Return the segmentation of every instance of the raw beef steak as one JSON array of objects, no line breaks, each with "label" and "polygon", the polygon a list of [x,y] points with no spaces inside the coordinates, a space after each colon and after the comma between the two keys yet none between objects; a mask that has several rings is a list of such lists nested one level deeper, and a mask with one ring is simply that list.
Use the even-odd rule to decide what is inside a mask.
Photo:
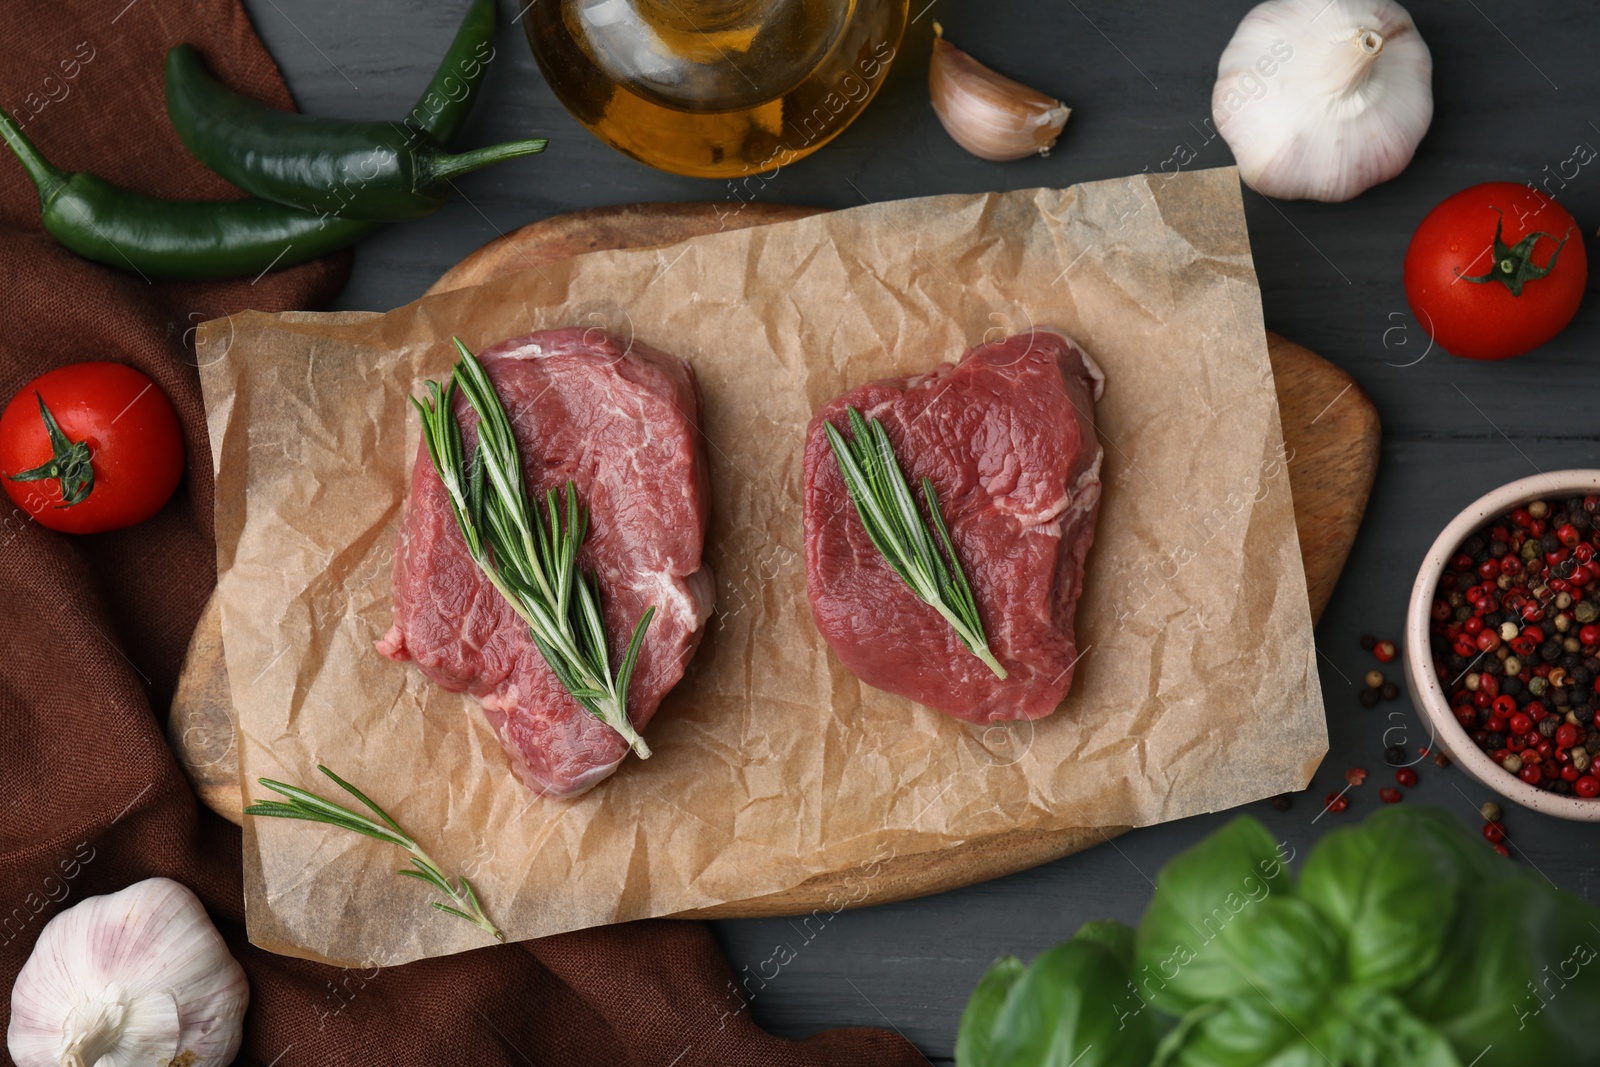
[{"label": "raw beef steak", "polygon": [[[708,479],[699,430],[700,393],[689,364],[635,342],[627,352],[599,331],[574,328],[541,332],[503,342],[478,354],[514,427],[530,496],[541,505],[546,489],[561,490],[570,478],[591,518],[579,559],[583,570],[597,575],[614,670],[637,622],[649,605],[655,608],[627,695],[631,721],[641,731],[685,670],[714,602],[714,581],[701,559],[709,508]],[[394,624],[377,649],[395,660],[413,659],[427,677],[450,691],[467,691],[481,702],[521,781],[536,792],[565,797],[581,793],[612,773],[629,752],[620,735],[585,710],[564,689],[537,650],[526,625],[484,577],[471,558],[427,450],[420,444],[393,567]],[[468,453],[476,446],[476,418],[458,397]]]},{"label": "raw beef steak", "polygon": [[[1059,332],[1039,330],[973,349],[957,364],[943,364],[931,373],[865,385],[833,400],[816,414],[809,426],[804,466],[805,541],[809,600],[817,626],[840,660],[864,682],[974,722],[1039,718],[1054,711],[1070,687],[1078,654],[1074,638],[1074,615],[1099,505],[1102,450],[1096,441],[1093,405],[1103,387],[1103,374],[1078,346]],[[951,626],[898,576],[871,542],[852,502],[822,426],[829,421],[848,435],[847,405],[882,421],[918,502],[922,477],[932,479],[993,651],[1009,676],[1001,681],[961,643]]]}]

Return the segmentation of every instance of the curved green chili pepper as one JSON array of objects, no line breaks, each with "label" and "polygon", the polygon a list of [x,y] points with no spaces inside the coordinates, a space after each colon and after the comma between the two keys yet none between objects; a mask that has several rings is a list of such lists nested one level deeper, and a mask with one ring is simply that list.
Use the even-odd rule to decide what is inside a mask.
[{"label": "curved green chili pepper", "polygon": [[543,151],[548,141],[534,138],[451,155],[432,134],[404,123],[332,120],[279,110],[230,90],[210,75],[193,47],[181,44],[168,52],[166,63],[166,98],[168,114],[181,140],[203,164],[251,194],[306,211],[357,219],[394,221],[433,213],[448,200],[452,179],[491,164]]},{"label": "curved green chili pepper", "polygon": [[405,122],[409,128],[423,130],[444,145],[449,145],[465,123],[475,101],[485,70],[496,54],[491,42],[496,26],[496,0],[472,0],[449,49],[422,95]]},{"label": "curved green chili pepper", "polygon": [[317,216],[255,198],[230,201],[182,201],[158,199],[124,189],[89,173],[66,173],[47,161],[4,111],[0,111],[0,132],[39,190],[44,228],[63,245],[85,258],[153,278],[207,279],[253,275],[313,259],[349,245],[377,228],[375,223]]}]

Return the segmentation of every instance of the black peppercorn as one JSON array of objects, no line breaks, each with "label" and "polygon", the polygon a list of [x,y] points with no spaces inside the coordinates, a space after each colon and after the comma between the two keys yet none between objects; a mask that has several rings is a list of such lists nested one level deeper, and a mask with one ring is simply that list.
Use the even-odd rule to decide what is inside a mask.
[{"label": "black peppercorn", "polygon": [[1570,795],[1572,791],[1571,784],[1561,779],[1556,779],[1549,787],[1550,791],[1559,795]]},{"label": "black peppercorn", "polygon": [[1593,708],[1588,706],[1582,706],[1577,708],[1573,709],[1573,714],[1579,721],[1580,725],[1587,727],[1593,724],[1595,717],[1595,712]]},{"label": "black peppercorn", "polygon": [[1380,694],[1383,700],[1388,701],[1392,701],[1398,699],[1399,695],[1399,688],[1397,684],[1391,681],[1386,681],[1380,688]]},{"label": "black peppercorn", "polygon": [[1506,542],[1496,541],[1491,543],[1489,550],[1490,557],[1497,559],[1504,557],[1509,551],[1509,546]]},{"label": "black peppercorn", "polygon": [[1491,732],[1486,735],[1485,747],[1490,750],[1496,750],[1505,746],[1505,734],[1498,732]]},{"label": "black peppercorn", "polygon": [[1501,693],[1515,697],[1520,696],[1524,694],[1524,687],[1520,680],[1514,677],[1509,677],[1500,683]]},{"label": "black peppercorn", "polygon": [[[1581,512],[1584,507],[1584,499],[1580,496],[1575,496],[1568,499],[1564,504],[1569,515],[1576,512]],[[1561,524],[1553,524],[1558,527]]]},{"label": "black peppercorn", "polygon": [[1573,653],[1566,653],[1561,657],[1560,665],[1570,672],[1582,666],[1582,658],[1579,654]]},{"label": "black peppercorn", "polygon": [[1370,634],[1365,634],[1360,637],[1360,647],[1365,651],[1373,651],[1377,643],[1377,638]]},{"label": "black peppercorn", "polygon": [[1292,806],[1292,796],[1286,792],[1275,796],[1271,798],[1271,803],[1274,809],[1280,812],[1288,811]]},{"label": "black peppercorn", "polygon": [[1559,540],[1552,534],[1548,533],[1541,538],[1540,544],[1541,550],[1545,553],[1555,553],[1562,547]]},{"label": "black peppercorn", "polygon": [[1464,542],[1460,551],[1476,559],[1480,558],[1486,547],[1483,537],[1479,535],[1473,535]]},{"label": "black peppercorn", "polygon": [[1392,766],[1400,766],[1406,763],[1407,757],[1407,753],[1404,747],[1396,745],[1387,748],[1385,752],[1385,762]]},{"label": "black peppercorn", "polygon": [[1562,645],[1558,640],[1549,639],[1540,646],[1539,653],[1540,659],[1547,663],[1555,663],[1563,653]]},{"label": "black peppercorn", "polygon": [[1376,706],[1380,700],[1381,694],[1379,689],[1370,687],[1365,687],[1358,693],[1358,698],[1363,707],[1371,708]]},{"label": "black peppercorn", "polygon": [[1587,688],[1594,679],[1590,669],[1580,664],[1569,667],[1569,678],[1574,686],[1580,688]]},{"label": "black peppercorn", "polygon": [[1571,703],[1571,696],[1568,690],[1564,688],[1553,688],[1546,696],[1552,703],[1559,707],[1565,707]]},{"label": "black peppercorn", "polygon": [[1538,723],[1537,729],[1541,736],[1545,738],[1549,738],[1553,737],[1560,725],[1560,720],[1554,716],[1548,716]]},{"label": "black peppercorn", "polygon": [[1591,524],[1591,517],[1589,513],[1581,508],[1570,513],[1569,521],[1574,527],[1581,531],[1589,528]]},{"label": "black peppercorn", "polygon": [[1496,657],[1487,657],[1482,666],[1482,671],[1495,676],[1503,675],[1505,670],[1503,661]]}]

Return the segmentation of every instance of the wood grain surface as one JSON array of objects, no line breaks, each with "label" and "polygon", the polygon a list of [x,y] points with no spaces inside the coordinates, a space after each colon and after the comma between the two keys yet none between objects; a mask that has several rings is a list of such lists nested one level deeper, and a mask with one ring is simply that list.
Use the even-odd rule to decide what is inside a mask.
[{"label": "wood grain surface", "polygon": [[[1313,619],[1321,617],[1356,535],[1377,468],[1381,432],[1376,409],[1352,377],[1307,349],[1269,331],[1268,340],[1285,439],[1293,454],[1288,470]],[[781,892],[688,913],[683,917],[718,918],[777,916],[902,900],[958,888],[1046,863],[1111,839],[1127,828],[1083,828],[1053,832],[1013,831],[973,840],[945,850],[892,857],[878,864],[869,879],[852,869],[820,875]],[[668,202],[597,208],[554,216],[528,225],[484,245],[447,271],[427,291],[431,294],[475,284],[586,252],[667,244],[708,233],[806,217],[823,209],[769,204],[722,205]],[[236,824],[242,821],[237,755],[219,617],[213,600],[194,633],[168,724],[169,736],[203,803]]]}]

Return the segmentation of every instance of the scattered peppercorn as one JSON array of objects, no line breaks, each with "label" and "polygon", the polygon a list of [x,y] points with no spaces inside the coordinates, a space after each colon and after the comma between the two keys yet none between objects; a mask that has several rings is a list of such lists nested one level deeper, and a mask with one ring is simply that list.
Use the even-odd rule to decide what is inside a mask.
[{"label": "scattered peppercorn", "polygon": [[1402,767],[1396,773],[1396,780],[1402,786],[1409,788],[1416,786],[1418,783],[1418,776],[1415,770],[1409,767]]},{"label": "scattered peppercorn", "polygon": [[1407,758],[1406,750],[1402,746],[1396,745],[1388,748],[1385,752],[1385,762],[1392,766],[1401,766],[1406,762]]},{"label": "scattered peppercorn", "polygon": [[1433,761],[1435,765],[1441,768],[1447,768],[1451,766],[1450,759],[1443,750],[1433,755]]},{"label": "scattered peppercorn", "polygon": [[1499,805],[1492,801],[1488,801],[1480,806],[1480,814],[1486,822],[1499,822],[1502,816],[1502,811]]},{"label": "scattered peppercorn", "polygon": [[1378,670],[1371,670],[1365,676],[1364,680],[1366,687],[1374,689],[1380,689],[1385,682],[1385,678],[1382,672]]},{"label": "scattered peppercorn", "polygon": [[1271,803],[1274,809],[1280,812],[1288,811],[1292,806],[1292,795],[1288,793],[1282,793],[1271,798]]},{"label": "scattered peppercorn", "polygon": [[1398,685],[1391,681],[1385,681],[1380,688],[1380,695],[1384,701],[1393,701],[1398,699],[1400,691]]},{"label": "scattered peppercorn", "polygon": [[1373,650],[1374,654],[1379,661],[1386,663],[1391,662],[1396,658],[1398,651],[1396,644],[1389,640],[1382,640],[1377,642]]},{"label": "scattered peppercorn", "polygon": [[1485,822],[1482,831],[1484,838],[1492,844],[1499,844],[1504,840],[1506,833],[1503,823],[1497,820]]},{"label": "scattered peppercorn", "polygon": [[1494,844],[1494,851],[1503,856],[1509,858],[1511,854],[1510,850],[1505,844]]},{"label": "scattered peppercorn", "polygon": [[1352,767],[1347,770],[1345,777],[1349,786],[1360,786],[1365,780],[1367,773],[1364,768],[1356,767]]},{"label": "scattered peppercorn", "polygon": [[1399,789],[1392,787],[1384,787],[1379,790],[1379,797],[1386,803],[1396,803],[1400,801],[1403,795]]},{"label": "scattered peppercorn", "polygon": [[1379,689],[1370,687],[1365,687],[1358,694],[1358,699],[1362,706],[1368,708],[1376,707],[1382,697]]},{"label": "scattered peppercorn", "polygon": [[1324,801],[1324,810],[1328,812],[1337,813],[1345,811],[1348,807],[1348,799],[1341,793],[1329,793]]},{"label": "scattered peppercorn", "polygon": [[1365,651],[1373,651],[1378,643],[1378,639],[1374,636],[1369,634],[1365,634],[1360,637],[1360,647]]}]

